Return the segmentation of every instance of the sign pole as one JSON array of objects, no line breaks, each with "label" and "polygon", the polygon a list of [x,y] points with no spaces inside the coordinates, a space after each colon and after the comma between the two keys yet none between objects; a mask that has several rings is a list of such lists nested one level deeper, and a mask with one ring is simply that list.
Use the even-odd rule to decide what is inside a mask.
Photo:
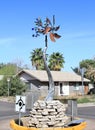
[{"label": "sign pole", "polygon": [[74,113],[73,108],[74,110],[73,105],[73,100],[71,100],[71,104],[72,108],[71,107],[72,111],[72,121],[74,118]]},{"label": "sign pole", "polygon": [[19,126],[20,124],[21,116],[21,112],[19,108]]}]

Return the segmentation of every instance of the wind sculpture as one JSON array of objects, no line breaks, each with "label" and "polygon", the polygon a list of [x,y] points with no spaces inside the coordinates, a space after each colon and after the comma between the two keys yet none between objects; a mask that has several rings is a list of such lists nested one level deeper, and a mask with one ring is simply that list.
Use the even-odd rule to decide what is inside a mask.
[{"label": "wind sculpture", "polygon": [[45,36],[45,47],[43,51],[43,58],[45,69],[47,73],[49,82],[49,90],[47,95],[45,99],[45,101],[53,100],[54,94],[54,87],[55,89],[54,84],[54,82],[52,76],[52,75],[49,68],[48,67],[46,60],[46,51],[48,46],[47,44],[48,42],[47,37],[49,33],[49,36],[52,42],[55,42],[57,38],[58,40],[61,36],[56,33],[56,31],[58,31],[60,27],[61,26],[56,26],[55,28],[55,17],[53,14],[53,19],[52,24],[50,20],[50,19],[46,17],[45,21],[43,23],[41,19],[42,18],[36,18],[35,25],[37,25],[33,28],[31,29],[35,31],[35,34],[31,35],[34,37],[37,37],[41,35],[41,34]]}]

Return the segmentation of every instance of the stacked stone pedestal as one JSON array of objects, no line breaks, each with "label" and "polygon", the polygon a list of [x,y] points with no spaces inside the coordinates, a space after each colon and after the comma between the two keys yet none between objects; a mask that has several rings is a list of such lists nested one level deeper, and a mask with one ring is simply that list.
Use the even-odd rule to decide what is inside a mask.
[{"label": "stacked stone pedestal", "polygon": [[65,125],[70,119],[65,113],[66,109],[65,105],[60,102],[61,101],[56,100],[48,101],[44,101],[38,100],[34,105],[34,106],[32,110],[31,112],[30,110],[30,116],[26,118],[25,125],[29,127],[43,128],[52,127],[64,127]]}]

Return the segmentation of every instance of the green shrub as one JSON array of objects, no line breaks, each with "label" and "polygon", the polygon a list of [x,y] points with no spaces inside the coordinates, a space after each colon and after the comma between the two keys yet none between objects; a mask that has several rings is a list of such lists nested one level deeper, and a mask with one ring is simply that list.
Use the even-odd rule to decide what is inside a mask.
[{"label": "green shrub", "polygon": [[86,103],[90,102],[89,98],[83,97],[85,98],[81,98],[76,101],[79,103]]},{"label": "green shrub", "polygon": [[[10,77],[9,90],[9,95],[12,96],[19,95],[26,91],[27,87],[24,83],[23,85],[23,82],[17,77]],[[8,86],[7,77],[4,77],[0,82],[0,96],[8,96]]]}]

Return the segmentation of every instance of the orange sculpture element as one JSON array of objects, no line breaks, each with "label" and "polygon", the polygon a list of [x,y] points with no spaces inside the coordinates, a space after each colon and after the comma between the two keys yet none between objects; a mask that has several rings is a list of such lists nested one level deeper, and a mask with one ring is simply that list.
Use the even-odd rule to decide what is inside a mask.
[{"label": "orange sculpture element", "polygon": [[55,38],[53,33],[50,33],[50,37],[51,41],[55,42]]},{"label": "orange sculpture element", "polygon": [[46,34],[52,29],[50,27],[46,27],[44,31],[44,34]]},{"label": "orange sculpture element", "polygon": [[50,37],[51,41],[55,42],[55,38],[57,38],[57,39],[61,37],[61,36],[56,33],[50,33]]},{"label": "orange sculpture element", "polygon": [[35,22],[36,27],[31,29],[35,31],[35,32],[36,33],[31,36],[36,37],[40,36],[40,34],[46,35],[50,33],[50,37],[51,41],[55,42],[55,37],[57,39],[61,37],[61,36],[54,32],[57,32],[59,30],[60,26],[56,26],[55,28],[55,18],[53,15],[53,23],[48,19],[50,18],[46,18],[43,24],[42,20],[39,18],[37,18]]}]

